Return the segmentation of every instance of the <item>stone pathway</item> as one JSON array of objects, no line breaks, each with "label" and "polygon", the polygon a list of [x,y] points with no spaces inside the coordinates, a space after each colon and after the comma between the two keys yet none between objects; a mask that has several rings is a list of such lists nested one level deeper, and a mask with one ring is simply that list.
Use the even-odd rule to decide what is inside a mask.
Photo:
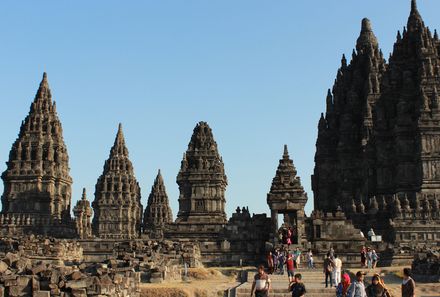
[{"label": "stone pathway", "polygon": [[[307,293],[307,297],[335,297],[335,288],[325,288],[324,279],[324,275],[321,269],[307,270],[309,269],[301,269],[294,272],[302,274],[302,279],[306,287]],[[289,297],[292,295],[287,291],[288,285],[288,280],[287,273],[283,275],[272,275],[270,276],[272,283],[272,289],[269,295],[271,297]],[[250,295],[253,278],[256,272],[250,272],[248,276],[248,281],[239,286],[236,290],[236,297],[249,297]]]}]

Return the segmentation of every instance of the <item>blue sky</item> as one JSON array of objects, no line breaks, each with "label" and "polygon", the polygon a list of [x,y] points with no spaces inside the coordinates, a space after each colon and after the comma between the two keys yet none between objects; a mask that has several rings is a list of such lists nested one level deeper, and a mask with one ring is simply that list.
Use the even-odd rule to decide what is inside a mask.
[{"label": "blue sky", "polygon": [[[9,151],[36,92],[43,71],[47,71],[52,92],[62,124],[70,158],[74,202],[80,198],[82,188],[87,187],[89,199],[93,199],[94,187],[115,137],[118,123],[122,122],[129,151],[142,192],[142,202],[144,207],[157,170],[161,167],[174,215],[178,210],[178,188],[175,181],[182,157],[196,123],[202,120],[210,124],[224,160],[229,182],[226,194],[228,216],[239,206],[249,205],[251,213],[269,212],[265,199],[285,144],[287,144],[309,198],[307,213],[313,208],[310,176],[313,171],[318,118],[324,109],[327,89],[331,87],[343,52],[350,56],[360,29],[362,17],[369,17],[382,48],[387,58],[395,40],[396,32],[406,24],[410,6],[410,0],[385,1],[381,0],[300,0],[282,1],[238,0],[207,1],[198,0],[108,1],[1,1],[0,6],[0,171],[4,170]],[[440,0],[418,0],[419,9],[427,25],[440,29]]]}]

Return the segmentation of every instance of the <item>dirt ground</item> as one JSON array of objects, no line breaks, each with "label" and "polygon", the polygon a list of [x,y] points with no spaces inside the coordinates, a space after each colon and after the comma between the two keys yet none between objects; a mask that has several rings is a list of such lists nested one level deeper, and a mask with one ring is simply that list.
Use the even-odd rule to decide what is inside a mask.
[{"label": "dirt ground", "polygon": [[238,273],[238,269],[230,268],[218,268],[212,269],[199,268],[195,269],[190,269],[188,272],[189,281],[185,282],[167,282],[160,284],[141,284],[142,297],[223,297],[225,290],[239,285],[237,279]]}]

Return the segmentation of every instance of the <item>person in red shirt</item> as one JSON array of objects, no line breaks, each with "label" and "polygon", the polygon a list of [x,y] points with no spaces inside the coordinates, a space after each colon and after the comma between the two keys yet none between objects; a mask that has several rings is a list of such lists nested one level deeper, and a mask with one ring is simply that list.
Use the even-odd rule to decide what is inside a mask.
[{"label": "person in red shirt", "polygon": [[288,257],[286,261],[287,266],[287,270],[289,281],[289,283],[294,281],[294,262],[293,255],[289,253],[288,252]]}]

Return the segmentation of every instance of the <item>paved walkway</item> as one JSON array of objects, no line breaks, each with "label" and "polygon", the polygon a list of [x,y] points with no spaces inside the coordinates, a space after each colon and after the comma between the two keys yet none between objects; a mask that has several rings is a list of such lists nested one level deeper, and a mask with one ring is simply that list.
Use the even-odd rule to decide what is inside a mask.
[{"label": "paved walkway", "polygon": [[[322,273],[322,269],[315,269],[311,270],[305,269],[295,270],[295,274],[300,272],[302,275],[302,279],[306,287],[307,293],[307,297],[335,297],[335,288],[325,288],[324,279],[324,274]],[[287,291],[288,285],[288,280],[287,273],[283,275],[272,275],[270,276],[272,283],[272,289],[269,295],[271,297],[289,297],[292,295]],[[256,272],[250,272],[248,276],[248,281],[239,286],[236,291],[236,297],[249,297],[250,295],[253,278]]]}]

